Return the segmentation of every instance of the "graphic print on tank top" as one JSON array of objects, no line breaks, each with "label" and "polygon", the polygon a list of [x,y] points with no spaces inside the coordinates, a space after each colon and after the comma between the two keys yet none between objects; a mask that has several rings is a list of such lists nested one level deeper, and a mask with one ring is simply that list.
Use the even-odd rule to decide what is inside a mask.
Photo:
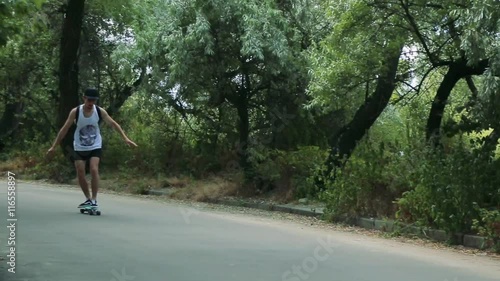
[{"label": "graphic print on tank top", "polygon": [[97,138],[97,130],[95,126],[91,125],[86,125],[88,126],[84,126],[79,132],[79,137],[81,146],[93,146]]}]

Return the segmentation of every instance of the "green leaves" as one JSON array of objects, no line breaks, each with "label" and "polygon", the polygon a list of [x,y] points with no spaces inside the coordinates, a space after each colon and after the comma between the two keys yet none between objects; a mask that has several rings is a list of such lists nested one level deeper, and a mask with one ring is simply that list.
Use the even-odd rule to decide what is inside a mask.
[{"label": "green leaves", "polygon": [[22,32],[23,28],[26,28],[26,19],[30,23],[32,23],[36,26],[39,22],[35,20],[40,18],[36,15],[36,11],[41,9],[43,4],[48,0],[0,0],[0,47],[4,46],[11,37]]},{"label": "green leaves", "polygon": [[498,49],[500,37],[499,33],[500,29],[500,8],[497,1],[493,0],[488,0],[484,1],[474,1],[465,9],[454,9],[450,14],[457,18],[457,24],[464,32],[461,48],[463,48],[469,59],[471,64],[475,64],[481,59],[492,55],[493,52]]},{"label": "green leaves", "polygon": [[45,0],[34,0],[34,2],[37,8],[40,9],[42,8],[42,5],[47,1]]},{"label": "green leaves", "polygon": [[195,92],[206,91],[210,92],[219,91],[222,84],[238,86],[235,78],[247,71],[253,83],[259,83],[265,73],[275,75],[285,72],[298,60],[294,54],[296,46],[292,42],[298,32],[293,26],[287,13],[279,8],[274,1],[242,1],[238,0],[226,1],[219,0],[205,1],[171,1],[167,3],[150,1],[147,9],[143,9],[142,13],[151,14],[150,18],[141,19],[141,25],[138,34],[138,41],[142,50],[150,52],[156,59],[156,68],[164,68],[168,76],[166,86],[171,88],[180,84],[187,97],[195,95]]},{"label": "green leaves", "polygon": [[313,99],[310,106],[324,111],[337,110],[341,108],[357,108],[374,88],[374,82],[384,64],[384,55],[394,46],[398,46],[401,40],[406,40],[406,31],[389,23],[396,21],[391,14],[374,8],[361,0],[345,0],[343,1],[330,1],[326,2],[328,18],[332,23],[333,27],[331,32],[315,49],[311,50],[312,80],[309,86],[309,92]]}]

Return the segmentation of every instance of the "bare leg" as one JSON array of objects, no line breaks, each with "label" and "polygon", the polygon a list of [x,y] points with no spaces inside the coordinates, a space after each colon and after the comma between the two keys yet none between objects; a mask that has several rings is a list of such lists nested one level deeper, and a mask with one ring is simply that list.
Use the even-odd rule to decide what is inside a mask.
[{"label": "bare leg", "polygon": [[91,199],[90,195],[87,181],[85,178],[85,161],[81,160],[76,160],[75,162],[75,166],[77,173],[79,184],[83,192],[87,199]]},{"label": "bare leg", "polygon": [[100,158],[98,157],[93,157],[91,158],[90,159],[90,171],[92,178],[91,182],[92,194],[92,199],[95,200],[97,199],[97,195],[99,187],[99,183],[100,179],[99,174],[99,164]]}]

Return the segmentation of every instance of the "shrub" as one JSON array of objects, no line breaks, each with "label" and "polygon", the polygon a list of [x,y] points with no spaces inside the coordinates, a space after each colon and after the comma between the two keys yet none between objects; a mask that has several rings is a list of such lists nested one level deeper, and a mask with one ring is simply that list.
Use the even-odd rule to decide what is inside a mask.
[{"label": "shrub", "polygon": [[475,207],[478,210],[479,214],[478,218],[473,219],[473,224],[472,228],[478,232],[478,234],[484,236],[488,241],[489,246],[493,248],[497,253],[500,253],[500,209],[489,210],[478,207],[476,204]]},{"label": "shrub", "polygon": [[398,201],[398,218],[404,221],[437,228],[445,230],[451,233],[457,232],[466,233],[472,233],[473,221],[479,219],[480,215],[477,207],[494,206],[499,203],[498,196],[495,191],[498,184],[498,171],[497,164],[489,158],[488,153],[480,150],[470,150],[462,140],[448,147],[448,153],[442,150],[423,151],[416,157],[419,164],[415,171],[416,182],[410,182],[412,189],[404,194]]},{"label": "shrub", "polygon": [[392,144],[388,142],[376,142],[364,141],[358,145],[355,152],[351,157],[342,170],[338,171],[334,182],[327,182],[327,190],[320,196],[327,204],[327,210],[334,215],[357,215],[379,217],[392,217],[396,210],[393,201],[400,196],[403,192],[408,190],[408,182],[411,175],[411,170],[405,168],[404,156],[396,143]]},{"label": "shrub", "polygon": [[318,147],[314,146],[305,146],[293,151],[271,150],[263,148],[259,150],[254,148],[250,151],[252,156],[250,159],[255,169],[255,180],[262,192],[269,191],[275,189],[290,191],[291,197],[296,198],[306,197],[313,199],[317,197],[317,191],[312,179],[315,170],[322,162],[325,156],[325,152]]}]

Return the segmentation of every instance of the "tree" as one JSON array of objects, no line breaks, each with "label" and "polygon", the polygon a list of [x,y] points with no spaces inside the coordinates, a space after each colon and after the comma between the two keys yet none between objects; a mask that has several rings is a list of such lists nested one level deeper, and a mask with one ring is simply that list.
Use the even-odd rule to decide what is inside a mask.
[{"label": "tree", "polygon": [[401,55],[407,39],[407,31],[400,27],[400,19],[390,13],[386,13],[375,8],[364,1],[343,1],[329,4],[335,21],[335,27],[332,33],[313,57],[315,64],[315,77],[311,85],[311,92],[315,99],[312,106],[324,107],[330,110],[349,109],[343,126],[333,133],[329,139],[330,153],[325,163],[325,170],[317,180],[319,186],[324,187],[325,180],[335,179],[337,169],[342,168],[356,147],[357,143],[361,140],[387,106],[393,94],[398,82],[398,74],[406,72],[400,65]]},{"label": "tree", "polygon": [[[59,102],[57,124],[58,127],[62,127],[66,120],[70,111],[79,104],[79,72],[78,51],[80,46],[80,42],[85,4],[85,0],[69,0],[64,12],[64,19],[60,43],[59,82]],[[75,128],[73,125],[61,143],[62,150],[65,156],[71,155],[73,148],[72,144]]]},{"label": "tree", "polygon": [[[0,99],[3,106],[3,112],[0,117],[0,126],[2,130],[0,133],[0,151],[19,134],[20,124],[29,100],[34,98],[29,89],[31,87],[30,78],[34,73],[39,73],[44,61],[34,49],[34,41],[44,42],[46,36],[42,35],[34,36],[36,32],[45,33],[43,12],[40,7],[45,1],[5,1],[0,4],[0,12],[2,16],[0,20],[0,81],[3,86],[0,92]],[[45,50],[41,46],[37,51],[41,53]]]},{"label": "tree", "polygon": [[[465,80],[473,96],[477,96],[477,89],[472,76],[483,75],[488,69],[493,67],[491,74],[498,75],[498,71],[494,71],[497,59],[496,53],[499,39],[498,32],[500,27],[498,23],[500,12],[499,6],[494,4],[495,1],[464,1],[460,2],[452,1],[442,1],[438,3],[431,3],[419,0],[407,1],[402,0],[391,3],[384,1],[372,1],[371,5],[382,11],[393,14],[400,19],[403,28],[411,32],[413,43],[420,60],[418,80],[423,83],[430,72],[441,70],[445,72],[430,109],[426,128],[426,138],[435,148],[440,144],[442,122],[446,105],[453,90],[460,80]],[[419,86],[415,90],[419,92]]]},{"label": "tree", "polygon": [[149,37],[143,37],[138,39],[142,46],[143,53],[149,53],[155,60],[153,76],[164,91],[174,93],[165,97],[172,100],[173,96],[188,107],[205,109],[212,108],[221,108],[228,103],[238,118],[236,125],[238,136],[236,147],[240,160],[239,165],[246,173],[248,179],[252,177],[252,169],[249,159],[249,151],[252,115],[256,105],[266,101],[272,93],[293,89],[306,73],[306,69],[301,67],[305,58],[301,52],[317,35],[299,30],[300,18],[289,15],[296,15],[299,8],[309,12],[308,8],[313,9],[314,5],[306,5],[310,1],[302,1],[293,8],[284,1],[222,1],[218,0],[206,1],[172,1],[167,4],[153,2],[152,9],[139,13],[153,15],[144,22],[142,33]]}]

